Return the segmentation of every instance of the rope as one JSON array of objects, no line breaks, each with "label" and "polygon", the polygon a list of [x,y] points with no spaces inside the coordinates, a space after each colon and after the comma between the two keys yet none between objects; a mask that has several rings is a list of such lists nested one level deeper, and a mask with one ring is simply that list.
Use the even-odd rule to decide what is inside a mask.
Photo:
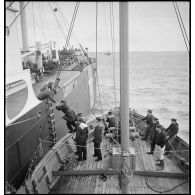
[{"label": "rope", "polygon": [[117,106],[116,93],[116,88],[115,73],[115,42],[114,27],[114,21],[113,6],[113,2],[110,2],[110,16],[111,30],[111,34],[112,48],[113,64],[113,76],[114,90],[114,94],[115,106]]},{"label": "rope", "polygon": [[188,179],[181,183],[177,185],[170,189],[166,190],[158,190],[152,187],[148,182],[148,179],[149,178],[145,177],[145,182],[148,187],[153,191],[159,193],[166,193],[172,191],[177,188],[190,181],[188,180],[190,179]]},{"label": "rope", "polygon": [[9,30],[11,27],[17,19],[21,14],[26,7],[30,2],[31,1],[28,1],[21,11],[19,13],[11,23],[8,27]]},{"label": "rope", "polygon": [[6,8],[7,9],[16,1],[12,1]]},{"label": "rope", "polygon": [[36,40],[36,36],[35,23],[34,13],[33,6],[33,1],[32,4],[32,8],[33,22],[34,31],[35,43],[37,39]]},{"label": "rope", "polygon": [[38,115],[25,120],[20,121],[15,123],[10,123],[12,124],[7,125],[7,127],[19,124],[33,119],[36,118],[40,118],[41,115],[39,113]]},{"label": "rope", "polygon": [[[67,49],[71,35],[74,24],[78,9],[79,5],[79,2],[77,2],[75,6],[74,12],[70,26],[68,35],[66,41],[65,45],[65,49]],[[56,89],[58,81],[62,67],[62,63],[61,66],[60,66],[58,71],[57,74],[54,86],[54,91]]]},{"label": "rope", "polygon": [[[97,35],[98,21],[98,3],[96,0],[96,70],[97,68],[98,63],[97,52]],[[101,101],[101,96],[99,86],[98,72],[97,70],[97,74],[96,77],[97,81],[98,91],[100,100],[101,110],[103,114],[102,102]]]},{"label": "rope", "polygon": [[186,41],[184,33],[182,28],[181,23],[179,19],[179,15],[178,15],[176,7],[174,3],[173,1],[173,3],[175,11],[179,24],[182,34],[186,47],[188,54],[190,54],[189,51]]},{"label": "rope", "polygon": [[53,9],[51,3],[52,2],[48,2],[48,4],[52,13],[57,24],[59,29],[60,29],[60,31],[62,35],[63,38],[64,36],[64,32],[62,27],[61,24],[60,24],[58,19],[56,15],[54,14]]},{"label": "rope", "polygon": [[182,24],[185,34],[186,38],[188,42],[189,45],[189,40],[187,35],[185,27],[183,22],[182,17],[180,13],[179,7],[178,6],[176,1],[175,4],[179,14],[181,22],[182,22]]},{"label": "rope", "polygon": [[[87,147],[85,148],[92,149],[100,149],[93,146],[86,146],[88,145],[85,146],[77,144],[65,143],[66,142],[55,141],[57,142],[46,140],[41,140],[44,144],[44,142],[47,143],[55,143],[53,144],[58,143],[63,143],[67,145],[74,146]],[[121,145],[113,138],[112,137],[111,135],[111,137],[115,143],[117,144],[120,149],[121,147]],[[145,152],[134,152],[137,154],[142,154]],[[122,150],[121,149],[121,153],[124,153],[128,151]],[[179,151],[190,151],[188,150],[176,150]],[[55,149],[54,150],[55,152]]]},{"label": "rope", "polygon": [[27,131],[21,136],[17,139],[10,145],[5,149],[7,150],[12,146],[19,140],[23,137],[30,131],[31,131],[33,127],[37,125],[40,121],[41,120],[45,118],[48,116],[46,115],[45,115],[41,118],[40,119],[40,120],[39,120]]}]

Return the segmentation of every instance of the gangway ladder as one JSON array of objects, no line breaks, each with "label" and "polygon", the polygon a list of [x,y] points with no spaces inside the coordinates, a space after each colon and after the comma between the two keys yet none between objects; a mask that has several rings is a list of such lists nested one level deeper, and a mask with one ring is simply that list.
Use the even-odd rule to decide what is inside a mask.
[{"label": "gangway ladder", "polygon": [[52,103],[49,99],[46,100],[47,102],[46,101],[48,114],[49,121],[48,119],[49,133],[49,139],[51,142],[50,147],[54,147],[52,146],[55,145],[56,139],[56,130],[55,123],[54,112],[54,108]]}]

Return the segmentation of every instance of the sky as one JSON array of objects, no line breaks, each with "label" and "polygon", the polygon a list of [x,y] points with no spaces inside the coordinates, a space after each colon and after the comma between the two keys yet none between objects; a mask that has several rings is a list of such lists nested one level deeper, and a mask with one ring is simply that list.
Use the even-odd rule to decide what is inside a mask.
[{"label": "sky", "polygon": [[[129,51],[186,51],[185,45],[176,15],[172,2],[162,2],[129,2]],[[52,12],[47,1],[45,2],[30,2],[26,9],[28,23],[29,45],[35,45],[35,41],[40,41],[43,43],[50,41],[56,41],[56,46],[61,49],[65,43],[67,35],[67,30],[70,24],[76,2],[57,2],[51,7],[61,7],[56,12]],[[94,52],[96,48],[96,2],[80,2],[73,30],[73,35],[71,37],[71,44],[78,48],[78,42],[89,49],[89,52]],[[99,52],[108,51],[106,50],[112,51],[111,36],[110,7],[110,2],[98,2],[98,10],[97,35],[98,39],[97,46]],[[114,22],[115,46],[115,51],[119,51],[119,2],[113,2]],[[189,38],[189,2],[178,2],[181,15]],[[53,14],[55,14],[63,29],[61,31],[57,23]],[[20,19],[17,20],[18,28],[20,25]],[[14,4],[17,8],[18,1]]]}]

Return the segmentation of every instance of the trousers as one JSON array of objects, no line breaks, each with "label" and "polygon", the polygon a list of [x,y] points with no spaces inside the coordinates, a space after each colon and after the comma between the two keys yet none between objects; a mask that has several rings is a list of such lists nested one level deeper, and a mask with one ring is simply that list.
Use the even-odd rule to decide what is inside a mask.
[{"label": "trousers", "polygon": [[151,125],[148,125],[145,131],[144,137],[147,139],[149,135],[150,131],[152,127]]},{"label": "trousers", "polygon": [[165,144],[162,149],[159,145],[155,145],[155,155],[157,160],[164,160],[164,156],[165,146]]},{"label": "trousers", "polygon": [[78,159],[81,160],[86,160],[87,158],[87,153],[86,142],[82,142],[84,143],[78,143],[77,149],[78,151]]},{"label": "trousers", "polygon": [[99,143],[95,142],[94,145],[94,155],[98,157],[98,159],[102,160],[102,156],[100,147],[101,143]]},{"label": "trousers", "polygon": [[75,121],[69,122],[71,121],[67,121],[67,126],[70,131],[74,131],[73,127],[72,126],[76,127],[76,122]]}]

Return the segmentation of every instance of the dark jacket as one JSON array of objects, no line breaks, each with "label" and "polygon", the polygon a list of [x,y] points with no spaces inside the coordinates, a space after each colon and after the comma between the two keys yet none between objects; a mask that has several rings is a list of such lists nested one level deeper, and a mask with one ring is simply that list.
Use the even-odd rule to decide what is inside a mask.
[{"label": "dark jacket", "polygon": [[102,142],[102,138],[103,126],[99,125],[98,124],[95,128],[94,133],[94,137],[93,142],[96,143],[101,143]]},{"label": "dark jacket", "polygon": [[168,139],[172,138],[173,136],[177,135],[179,128],[177,123],[175,124],[170,124],[170,125],[165,131],[166,134],[169,138]]},{"label": "dark jacket", "polygon": [[86,124],[82,123],[81,124],[76,126],[76,135],[75,140],[77,144],[79,144],[86,143],[88,136],[88,126]]},{"label": "dark jacket", "polygon": [[151,129],[150,130],[150,140],[153,141],[156,139],[157,132],[156,129],[156,125],[159,125],[159,121],[157,124],[153,124]]},{"label": "dark jacket", "polygon": [[63,118],[67,121],[72,122],[77,120],[77,116],[73,110],[69,110],[69,112],[68,110]]},{"label": "dark jacket", "polygon": [[52,102],[56,103],[54,99],[53,98],[54,92],[49,90],[45,90],[45,91],[39,93],[37,97],[38,99],[42,101],[46,99],[50,99]]},{"label": "dark jacket", "polygon": [[56,106],[56,108],[58,111],[62,111],[65,115],[67,111],[71,109],[70,108],[68,105],[64,104],[59,104],[61,105]]},{"label": "dark jacket", "polygon": [[156,142],[157,145],[161,146],[161,148],[165,145],[166,139],[165,134],[162,132],[158,133],[157,133],[155,142]]},{"label": "dark jacket", "polygon": [[77,116],[74,111],[70,109],[70,107],[66,104],[63,104],[56,106],[56,109],[63,112],[65,115],[64,117],[63,115],[63,119],[65,119],[67,121],[72,122],[76,120],[77,118]]},{"label": "dark jacket", "polygon": [[145,120],[148,125],[153,125],[153,121],[154,117],[153,115],[149,116],[147,114],[147,116],[141,119],[141,120]]},{"label": "dark jacket", "polygon": [[107,117],[106,122],[110,123],[109,124],[109,127],[116,127],[117,126],[116,119],[113,115],[111,115]]}]

